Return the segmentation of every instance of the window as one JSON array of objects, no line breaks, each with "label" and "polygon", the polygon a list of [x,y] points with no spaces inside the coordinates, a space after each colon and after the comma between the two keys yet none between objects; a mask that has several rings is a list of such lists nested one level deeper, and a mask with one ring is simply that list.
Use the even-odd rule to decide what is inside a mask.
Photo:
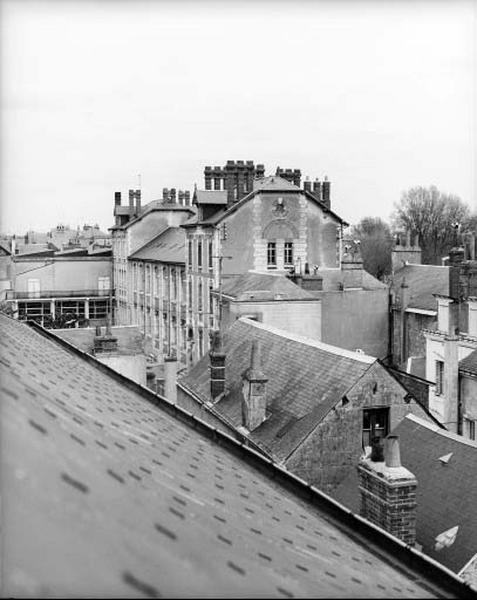
[{"label": "window", "polygon": [[436,384],[435,391],[435,395],[441,395],[443,392],[444,369],[444,362],[437,360],[435,363],[436,372],[435,375]]},{"label": "window", "polygon": [[268,242],[267,247],[267,267],[270,268],[276,268],[276,243],[274,242]]},{"label": "window", "polygon": [[389,408],[366,409],[363,410],[363,432],[362,441],[363,447],[371,447],[373,438],[377,437],[382,438],[387,436],[389,428]]},{"label": "window", "polygon": [[293,242],[285,242],[284,245],[284,265],[287,266],[292,266],[293,264]]},{"label": "window", "polygon": [[188,240],[188,265],[190,269],[192,266],[193,259],[193,255],[192,240]]},{"label": "window", "polygon": [[197,266],[200,271],[202,268],[202,242],[200,239],[197,244]]},{"label": "window", "polygon": [[202,287],[202,283],[200,279],[199,278],[197,292],[198,296],[197,301],[197,308],[198,312],[202,312],[203,310],[203,299],[202,294],[203,296]]},{"label": "window", "polygon": [[107,295],[109,294],[110,284],[110,278],[107,276],[103,277],[98,277],[98,290],[100,295]]},{"label": "window", "polygon": [[209,270],[212,270],[213,268],[213,243],[211,239],[208,244],[208,266]]},{"label": "window", "polygon": [[30,277],[27,281],[27,285],[28,295],[29,298],[39,298],[40,296],[40,280],[38,279],[30,279]]},{"label": "window", "polygon": [[476,421],[469,419],[465,418],[467,419],[464,419],[464,435],[471,440],[476,440]]}]

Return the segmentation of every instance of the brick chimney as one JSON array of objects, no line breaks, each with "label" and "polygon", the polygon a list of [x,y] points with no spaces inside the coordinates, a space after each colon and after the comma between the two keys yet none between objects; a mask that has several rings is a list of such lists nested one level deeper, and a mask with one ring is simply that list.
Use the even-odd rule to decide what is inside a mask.
[{"label": "brick chimney", "polygon": [[112,335],[111,326],[111,319],[109,315],[108,315],[106,323],[106,330],[104,335],[102,335],[100,326],[96,326],[96,334],[94,339],[94,343],[93,354],[109,353],[113,353],[118,351],[118,338]]},{"label": "brick chimney", "polygon": [[393,273],[404,266],[406,263],[415,264],[421,264],[421,258],[422,252],[418,242],[418,235],[412,236],[410,231],[404,232],[400,231],[395,234],[395,244],[391,253],[392,271]]},{"label": "brick chimney", "polygon": [[259,341],[254,340],[252,344],[251,359],[251,364],[242,374],[243,385],[242,390],[243,397],[242,402],[242,425],[250,431],[252,431],[262,424],[266,417],[266,382],[268,381],[261,369],[261,362]]},{"label": "brick chimney", "polygon": [[221,334],[219,330],[212,330],[210,333],[210,349],[209,353],[210,363],[210,391],[212,399],[214,400],[225,391],[225,360],[226,356],[223,350],[222,339]]},{"label": "brick chimney", "polygon": [[141,190],[137,190],[135,191],[136,211],[136,215],[139,215],[141,211]]},{"label": "brick chimney", "polygon": [[331,183],[328,179],[326,175],[322,184],[322,196],[321,201],[325,204],[327,208],[330,208],[331,201],[330,197],[330,193]]},{"label": "brick chimney", "polygon": [[[416,496],[417,480],[411,472],[400,464],[399,435],[389,435],[385,440],[384,461],[378,452],[361,460],[358,466],[359,488],[361,499],[360,515],[385,530],[407,544],[414,546],[416,541],[416,511],[417,507]],[[380,444],[375,438],[373,442],[373,446]]]}]

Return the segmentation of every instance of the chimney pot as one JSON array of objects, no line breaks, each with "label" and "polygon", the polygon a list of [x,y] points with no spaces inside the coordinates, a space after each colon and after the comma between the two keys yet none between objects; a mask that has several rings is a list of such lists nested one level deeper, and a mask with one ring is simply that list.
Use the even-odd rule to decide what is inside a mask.
[{"label": "chimney pot", "polygon": [[381,442],[381,438],[375,436],[372,440],[370,460],[373,462],[384,462],[385,458],[384,457],[384,450],[383,446]]},{"label": "chimney pot", "polygon": [[400,453],[399,442],[399,435],[388,435],[385,440],[385,461],[386,467],[395,468],[401,467]]},{"label": "chimney pot", "polygon": [[177,358],[174,356],[169,356],[164,359],[165,382],[164,389],[164,395],[166,399],[173,403],[177,403]]}]

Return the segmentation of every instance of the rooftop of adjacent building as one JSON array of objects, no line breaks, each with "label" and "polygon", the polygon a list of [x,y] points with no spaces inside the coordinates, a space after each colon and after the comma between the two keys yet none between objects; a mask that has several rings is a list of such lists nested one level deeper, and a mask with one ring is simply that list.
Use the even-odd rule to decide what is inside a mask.
[{"label": "rooftop of adjacent building", "polygon": [[202,596],[395,597],[475,597],[470,588],[434,562],[334,503],[331,499],[239,443],[158,396],[122,376],[38,326],[21,324],[0,314],[3,339],[0,358],[2,397],[2,487],[4,496],[3,573],[2,589],[6,595],[15,597],[76,596],[178,596],[194,594]]},{"label": "rooftop of adjacent building", "polygon": [[179,227],[169,227],[160,233],[128,257],[129,260],[140,260],[167,263],[185,263],[185,235],[184,230]]},{"label": "rooftop of adjacent building", "polygon": [[408,308],[414,308],[433,311],[437,311],[434,294],[448,295],[449,291],[449,267],[445,266],[417,264],[406,264],[394,273],[392,286],[396,295],[399,297],[401,285],[405,282],[409,289],[409,301]]},{"label": "rooftop of adjacent building", "polygon": [[[117,354],[129,355],[144,354],[144,337],[138,328],[134,326],[111,326],[111,334],[117,339]],[[94,340],[96,336],[96,328],[92,327],[85,327],[83,328],[53,329],[52,333],[67,341],[83,352],[92,353],[94,346]],[[100,332],[104,334],[105,328],[103,327]]]},{"label": "rooftop of adjacent building", "polygon": [[332,216],[341,224],[348,225],[340,216],[335,213],[323,202],[317,199],[313,194],[278,175],[273,175],[254,180],[253,185],[253,190],[248,193],[242,198],[236,201],[231,205],[224,205],[223,198],[227,191],[213,190],[206,191],[198,190],[195,193],[195,202],[199,201],[203,205],[217,205],[218,207],[212,214],[206,218],[200,219],[199,215],[195,215],[182,225],[186,227],[193,226],[200,222],[202,225],[215,225],[221,221],[224,217],[234,212],[244,204],[257,195],[261,193],[273,192],[298,193],[305,195],[308,199],[321,207],[324,211]]},{"label": "rooftop of adjacent building", "polygon": [[466,357],[459,362],[459,370],[463,373],[467,373],[473,375],[477,375],[477,350],[475,350]]},{"label": "rooftop of adjacent building", "polygon": [[[225,355],[225,391],[214,403],[214,412],[218,413],[237,429],[242,426],[243,371],[250,365],[251,346],[254,341],[259,342],[261,347],[262,370],[268,380],[266,384],[267,416],[264,422],[248,434],[249,438],[269,455],[281,461],[287,459],[298,446],[342,399],[350,389],[378,359],[359,352],[353,352],[241,317],[224,334],[223,346]],[[189,372],[180,379],[180,385],[204,403],[211,403],[209,357],[205,355]],[[401,380],[404,389],[408,389]]]},{"label": "rooftop of adjacent building", "polygon": [[235,300],[240,301],[283,300],[314,300],[313,295],[292,282],[282,273],[263,273],[254,271],[250,271],[240,275],[224,277],[222,284],[222,294]]},{"label": "rooftop of adjacent building", "polygon": [[[477,479],[473,476],[477,471],[477,443],[410,414],[409,413],[392,432],[400,437],[401,464],[414,474],[417,479],[417,542],[421,545],[424,552],[454,571],[459,572],[476,553],[477,528]],[[340,502],[354,511],[359,511],[358,475],[352,471],[332,495]],[[457,534],[452,544],[439,550],[436,547],[436,537],[457,526]],[[477,577],[473,583],[477,588]]]}]

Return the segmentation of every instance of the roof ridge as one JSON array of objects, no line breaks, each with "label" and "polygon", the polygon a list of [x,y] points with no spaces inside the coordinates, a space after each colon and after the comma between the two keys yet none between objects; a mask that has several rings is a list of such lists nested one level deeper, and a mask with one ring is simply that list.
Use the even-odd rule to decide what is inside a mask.
[{"label": "roof ridge", "polygon": [[371,364],[378,360],[376,357],[351,351],[335,346],[304,336],[292,333],[288,331],[266,324],[249,319],[245,317],[241,317],[239,320],[258,329],[260,329],[281,337],[306,345],[317,348],[329,353],[337,355],[366,364]]},{"label": "roof ridge", "polygon": [[445,429],[440,428],[435,424],[427,421],[410,413],[404,416],[407,419],[413,421],[418,424],[445,437],[447,437],[455,441],[472,447],[477,449],[477,442],[464,437],[463,436]]}]

